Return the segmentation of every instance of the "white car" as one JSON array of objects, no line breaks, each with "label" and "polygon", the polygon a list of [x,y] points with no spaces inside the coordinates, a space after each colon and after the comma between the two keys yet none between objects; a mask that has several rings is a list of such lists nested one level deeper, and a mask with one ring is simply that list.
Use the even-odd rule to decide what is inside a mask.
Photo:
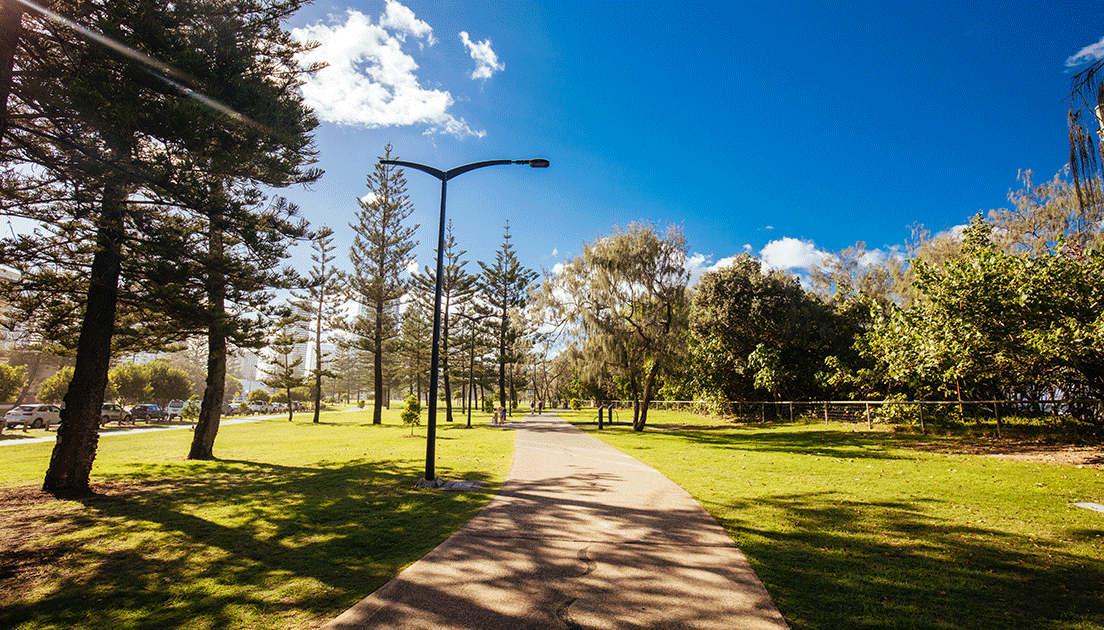
[{"label": "white car", "polygon": [[170,420],[174,418],[182,418],[182,411],[185,406],[185,402],[181,400],[173,400],[168,403],[165,409],[166,418]]},{"label": "white car", "polygon": [[7,412],[4,419],[8,426],[20,424],[25,428],[49,428],[51,424],[60,424],[60,407],[52,404],[26,404],[18,406]]},{"label": "white car", "polygon": [[272,413],[272,407],[269,403],[257,401],[255,401],[248,404],[248,407],[251,413]]}]

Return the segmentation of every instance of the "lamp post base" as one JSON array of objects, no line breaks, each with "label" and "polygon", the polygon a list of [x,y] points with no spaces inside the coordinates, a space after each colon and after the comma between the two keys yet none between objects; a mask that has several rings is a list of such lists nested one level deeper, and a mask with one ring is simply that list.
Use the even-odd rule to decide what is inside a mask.
[{"label": "lamp post base", "polygon": [[416,488],[426,488],[435,489],[441,487],[446,483],[441,479],[437,478],[430,480],[424,478],[420,478],[416,484]]}]

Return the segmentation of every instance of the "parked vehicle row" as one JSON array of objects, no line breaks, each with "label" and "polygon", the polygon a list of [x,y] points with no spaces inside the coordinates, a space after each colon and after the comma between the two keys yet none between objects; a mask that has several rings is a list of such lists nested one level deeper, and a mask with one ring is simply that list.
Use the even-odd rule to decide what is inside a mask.
[{"label": "parked vehicle row", "polygon": [[[132,424],[139,420],[146,422],[180,419],[186,402],[179,400],[173,400],[164,408],[156,404],[140,404],[132,406],[129,410],[116,403],[103,403],[100,418],[101,427],[111,421],[120,424]],[[50,428],[61,424],[61,405],[36,403],[19,405],[8,411],[3,418],[6,427],[21,426],[27,429]],[[256,410],[250,405],[251,412],[269,413],[286,409],[286,405],[280,410],[280,405],[264,403],[262,408]],[[239,411],[239,405],[227,403],[222,406],[222,415],[236,415]]]}]

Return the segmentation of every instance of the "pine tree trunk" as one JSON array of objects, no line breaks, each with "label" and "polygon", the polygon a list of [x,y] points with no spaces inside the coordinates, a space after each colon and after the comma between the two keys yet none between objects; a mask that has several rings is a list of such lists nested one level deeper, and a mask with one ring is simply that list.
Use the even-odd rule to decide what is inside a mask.
[{"label": "pine tree trunk", "polygon": [[3,144],[3,137],[6,133],[8,125],[8,101],[11,90],[14,61],[22,34],[22,27],[21,23],[24,10],[23,5],[15,0],[0,0],[0,109],[0,144]]},{"label": "pine tree trunk", "polygon": [[123,207],[127,196],[120,186],[108,186],[104,192],[95,252],[93,256],[85,315],[81,327],[73,376],[65,398],[57,437],[42,490],[55,496],[70,496],[90,493],[89,479],[98,444],[98,432],[110,361],[122,260],[120,246],[124,236]]},{"label": "pine tree trunk", "polygon": [[383,344],[383,320],[384,314],[383,303],[379,302],[377,306],[376,313],[374,347],[373,351],[374,367],[374,402],[373,425],[382,425],[383,396],[384,396],[382,364]]},{"label": "pine tree trunk", "polygon": [[213,447],[219,428],[225,385],[227,345],[224,329],[225,309],[225,278],[219,269],[224,251],[224,244],[220,213],[214,212],[210,218],[211,224],[208,240],[208,250],[214,267],[209,271],[207,289],[209,305],[207,376],[199,417],[194,432],[188,459],[197,460],[214,460]]},{"label": "pine tree trunk", "polygon": [[220,324],[213,322],[208,334],[208,349],[207,376],[203,399],[188,458],[192,460],[214,460],[213,447],[220,425],[222,401],[225,393],[226,360],[227,348],[225,336],[222,332]]}]

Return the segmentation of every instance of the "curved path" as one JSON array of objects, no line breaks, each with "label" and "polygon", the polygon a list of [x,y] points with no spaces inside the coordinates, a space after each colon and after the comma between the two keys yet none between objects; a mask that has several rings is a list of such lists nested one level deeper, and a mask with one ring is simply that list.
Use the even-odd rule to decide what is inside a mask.
[{"label": "curved path", "polygon": [[454,535],[387,584],[323,627],[330,629],[468,629],[472,630],[557,629],[778,629],[787,627],[756,574],[721,526],[689,494],[655,470],[589,436],[555,416],[545,414],[505,425],[518,430],[513,464],[507,481],[492,500]]}]

